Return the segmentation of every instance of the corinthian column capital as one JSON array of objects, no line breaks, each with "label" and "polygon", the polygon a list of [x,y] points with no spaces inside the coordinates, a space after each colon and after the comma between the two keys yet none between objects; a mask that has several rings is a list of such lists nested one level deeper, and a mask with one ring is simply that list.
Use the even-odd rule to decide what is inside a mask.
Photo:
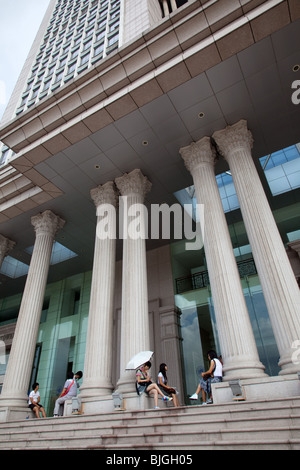
[{"label": "corinthian column capital", "polygon": [[117,197],[115,186],[113,181],[110,181],[102,185],[100,185],[90,191],[91,198],[92,198],[95,204],[96,208],[100,205],[103,204],[110,204],[116,207],[118,198]]},{"label": "corinthian column capital", "polygon": [[51,211],[49,210],[44,211],[44,212],[32,217],[31,222],[35,229],[36,235],[45,234],[51,235],[54,239],[55,234],[65,225],[65,221]]},{"label": "corinthian column capital", "polygon": [[14,247],[15,243],[15,242],[7,238],[2,235],[0,235],[0,267],[1,265],[3,260],[12,249]]},{"label": "corinthian column capital", "polygon": [[215,151],[211,146],[211,142],[209,137],[203,137],[202,139],[196,142],[192,142],[189,146],[181,148],[179,151],[184,161],[186,167],[191,174],[197,168],[201,165],[206,164],[214,165],[216,156]]},{"label": "corinthian column capital", "polygon": [[212,136],[216,143],[221,153],[225,159],[233,152],[237,150],[246,149],[250,152],[253,145],[253,138],[251,132],[247,129],[247,120],[241,120],[231,126],[227,126],[224,130],[216,131]]},{"label": "corinthian column capital", "polygon": [[135,169],[129,173],[124,174],[122,177],[116,178],[115,182],[122,196],[128,196],[133,194],[142,196],[143,200],[145,196],[150,190],[152,185],[146,176],[143,175],[140,169]]}]

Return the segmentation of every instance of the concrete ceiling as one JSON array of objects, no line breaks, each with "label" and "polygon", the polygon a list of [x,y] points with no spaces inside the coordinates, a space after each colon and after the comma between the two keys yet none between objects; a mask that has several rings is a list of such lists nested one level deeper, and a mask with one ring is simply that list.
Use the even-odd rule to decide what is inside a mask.
[{"label": "concrete ceiling", "polygon": [[[260,157],[300,141],[300,105],[293,104],[291,98],[293,81],[300,80],[300,69],[294,72],[293,67],[300,63],[300,22],[297,21],[224,61],[101,130],[35,166],[36,170],[63,191],[63,195],[34,209],[1,224],[1,233],[15,241],[16,245],[9,255],[29,264],[30,256],[23,251],[34,243],[34,232],[30,222],[31,216],[49,208],[66,220],[66,224],[56,237],[58,241],[78,254],[77,258],[50,267],[49,282],[92,269],[93,254],[96,224],[95,206],[90,198],[90,189],[139,167],[152,183],[152,190],[147,196],[147,204],[166,202],[170,204],[176,201],[172,193],[192,184],[192,178],[184,166],[179,153],[179,148],[245,118],[254,138],[253,156],[256,161]],[[26,277],[13,280],[1,275],[0,298],[23,290]],[[216,167],[217,174],[227,168],[226,163],[220,159]],[[158,246],[161,241],[148,240],[148,248]],[[120,259],[123,245],[119,243],[117,255]]]}]

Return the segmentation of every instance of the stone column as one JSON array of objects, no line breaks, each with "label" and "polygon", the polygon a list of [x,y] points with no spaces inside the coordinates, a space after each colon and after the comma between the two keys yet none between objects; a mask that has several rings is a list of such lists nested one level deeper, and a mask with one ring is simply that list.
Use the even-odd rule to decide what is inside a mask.
[{"label": "stone column", "polygon": [[0,235],[0,268],[2,264],[4,259],[12,249],[14,247],[15,243],[15,242],[10,240],[2,235]]},{"label": "stone column", "polygon": [[90,191],[97,210],[97,225],[95,241],[94,261],[93,266],[89,312],[83,383],[80,389],[80,396],[84,399],[91,397],[100,397],[104,395],[111,395],[113,389],[112,380],[112,356],[113,340],[112,336],[113,322],[113,299],[115,275],[116,233],[116,213],[117,197],[113,182],[109,182]]},{"label": "stone column", "polygon": [[204,223],[203,232],[205,253],[207,264],[221,350],[220,352],[224,359],[224,366],[225,380],[236,378],[247,378],[264,376],[264,367],[259,360],[257,349],[244,297],[239,274],[223,209],[216,181],[214,167],[215,156],[212,150],[209,136],[180,150],[186,166],[193,176],[197,200],[198,204],[204,204]]},{"label": "stone column", "polygon": [[252,136],[244,119],[237,123],[222,130],[215,132],[213,136],[222,154],[229,164],[247,233],[268,309],[270,318],[280,355],[279,363],[282,375],[298,371],[300,367],[292,363],[292,355],[294,351],[292,347],[293,342],[300,339],[300,298],[299,289],[289,261],[279,232],[251,155]]},{"label": "stone column", "polygon": [[177,10],[177,7],[176,0],[170,0],[172,11],[173,12]]},{"label": "stone column", "polygon": [[169,15],[169,9],[168,5],[167,0],[160,0],[162,4],[165,17]]},{"label": "stone column", "polygon": [[54,214],[49,210],[32,217],[31,221],[36,233],[36,238],[30,264],[19,313],[15,332],[7,368],[0,400],[0,407],[10,407],[27,406],[27,395],[36,345],[40,320],[52,249],[54,237],[57,231],[63,227],[64,221]]},{"label": "stone column", "polygon": [[123,220],[123,258],[121,331],[121,345],[120,378],[118,385],[118,389],[123,392],[135,390],[135,385],[134,373],[126,372],[126,366],[131,357],[143,350],[149,350],[150,346],[147,279],[145,233],[146,221],[143,202],[146,194],[151,189],[151,184],[138,168],[130,173],[116,179],[115,182],[121,194],[120,203],[120,209]]}]

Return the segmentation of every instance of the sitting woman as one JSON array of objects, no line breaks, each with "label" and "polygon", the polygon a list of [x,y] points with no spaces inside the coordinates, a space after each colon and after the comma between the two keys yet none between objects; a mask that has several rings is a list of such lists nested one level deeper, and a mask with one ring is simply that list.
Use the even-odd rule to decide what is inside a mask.
[{"label": "sitting woman", "polygon": [[160,370],[159,370],[157,382],[159,387],[163,393],[170,397],[171,395],[175,407],[180,407],[179,402],[177,396],[176,389],[172,387],[168,386],[168,381],[166,372],[168,368],[166,364],[162,363],[160,366]]},{"label": "sitting woman", "polygon": [[[222,358],[217,356],[217,353],[213,350],[208,351],[208,358],[210,362],[210,367],[206,372],[202,372],[200,382],[195,393],[189,397],[192,400],[198,400],[198,395],[201,390],[203,405],[204,405],[213,403],[212,396],[211,383],[217,383],[222,382],[223,369],[223,365]],[[207,396],[207,401],[205,400]]]},{"label": "sitting woman", "polygon": [[158,395],[160,395],[163,401],[171,401],[173,398],[165,396],[159,388],[157,384],[153,383],[150,378],[148,371],[151,367],[151,363],[152,362],[148,361],[136,371],[137,391],[139,395],[145,392],[150,395],[154,397],[154,402],[155,406],[154,409],[159,409],[158,404]]}]

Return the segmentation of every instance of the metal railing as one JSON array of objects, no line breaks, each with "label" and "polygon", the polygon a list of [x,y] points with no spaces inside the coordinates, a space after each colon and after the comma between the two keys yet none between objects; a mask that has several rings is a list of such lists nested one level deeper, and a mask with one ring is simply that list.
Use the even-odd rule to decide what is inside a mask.
[{"label": "metal railing", "polygon": [[[210,285],[208,271],[202,271],[188,276],[184,276],[176,279],[175,281],[176,285],[176,294],[178,294],[192,290],[204,288],[208,287]],[[255,263],[252,257],[246,260],[240,261],[237,264],[239,272],[241,278],[243,277],[257,274]]]}]

